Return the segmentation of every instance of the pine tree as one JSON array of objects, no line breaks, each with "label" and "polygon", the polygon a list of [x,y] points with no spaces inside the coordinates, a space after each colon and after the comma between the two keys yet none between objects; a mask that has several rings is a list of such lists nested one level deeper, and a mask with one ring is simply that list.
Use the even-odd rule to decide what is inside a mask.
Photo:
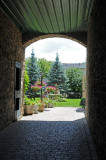
[{"label": "pine tree", "polygon": [[59,61],[59,58],[57,53],[56,58],[56,59],[52,66],[52,68],[51,68],[49,73],[48,76],[49,77],[48,80],[49,78],[48,85],[55,86],[57,85],[60,90],[60,92],[63,92],[64,91],[64,87],[66,79],[66,76],[62,65]]},{"label": "pine tree", "polygon": [[70,92],[70,86],[69,88],[70,82],[69,84],[69,79],[66,75],[64,85],[63,86],[62,93],[64,93],[68,94],[69,90]]},{"label": "pine tree", "polygon": [[31,88],[31,85],[35,85],[34,84],[40,77],[39,78],[40,73],[39,75],[39,69],[37,63],[37,59],[35,58],[34,49],[32,49],[31,57],[28,66],[27,64],[27,68],[29,79],[29,83],[28,92],[27,92],[29,96],[30,97],[34,97],[34,92]]}]

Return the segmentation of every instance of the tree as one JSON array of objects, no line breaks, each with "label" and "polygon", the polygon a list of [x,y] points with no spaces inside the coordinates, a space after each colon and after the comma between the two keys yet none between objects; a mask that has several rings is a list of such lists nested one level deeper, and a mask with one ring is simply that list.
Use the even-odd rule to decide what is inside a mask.
[{"label": "tree", "polygon": [[43,78],[47,78],[47,75],[51,67],[53,62],[51,61],[49,61],[43,58],[40,59],[39,58],[37,62],[41,73],[42,71],[43,75]]},{"label": "tree", "polygon": [[26,65],[25,68],[24,79],[24,83],[25,89],[24,87],[25,92],[25,94],[28,89],[29,81],[29,77],[26,69]]},{"label": "tree", "polygon": [[56,86],[56,83],[61,92],[65,91],[64,90],[64,85],[66,80],[66,76],[62,65],[59,61],[59,58],[57,53],[56,58],[55,62],[52,64],[52,66],[48,75],[48,79],[49,79],[48,85],[55,86]]},{"label": "tree", "polygon": [[34,97],[34,92],[31,88],[31,85],[35,85],[33,84],[40,78],[39,69],[37,63],[37,59],[35,57],[34,50],[32,49],[31,57],[27,64],[27,68],[29,79],[28,93],[27,91],[28,95],[29,93],[29,97]]},{"label": "tree", "polygon": [[29,57],[25,59],[25,68],[27,71],[30,64],[31,58],[31,57]]},{"label": "tree", "polygon": [[69,84],[69,79],[66,75],[65,81],[63,87],[63,93],[67,93],[65,94],[69,93],[70,89]]},{"label": "tree", "polygon": [[66,70],[66,74],[69,79],[69,87],[71,92],[76,92],[81,93],[82,91],[82,79],[83,71],[82,71],[78,68],[70,68]]}]

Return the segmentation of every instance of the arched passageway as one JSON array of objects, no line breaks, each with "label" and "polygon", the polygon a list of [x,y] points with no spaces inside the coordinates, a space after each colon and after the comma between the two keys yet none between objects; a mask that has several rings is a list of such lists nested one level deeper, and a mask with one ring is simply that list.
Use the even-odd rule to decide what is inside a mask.
[{"label": "arched passageway", "polygon": [[[104,22],[106,13],[106,1],[102,2],[99,0],[94,0],[92,11],[89,15],[89,19],[86,24],[86,21],[80,21],[87,26],[86,32],[81,27],[82,31],[80,30],[79,38],[75,35],[78,35],[78,30],[74,28],[73,32],[70,31],[70,35],[78,40],[82,42],[81,38],[83,38],[82,34],[85,32],[87,34],[83,36],[86,37],[87,45],[87,50],[88,54],[87,61],[87,93],[88,97],[87,102],[86,115],[96,147],[98,151],[98,154],[101,159],[106,159],[105,146],[105,125],[106,121],[105,118],[106,106],[105,108],[106,102],[106,56],[105,52],[106,42],[106,26]],[[19,110],[20,100],[21,102],[21,113],[23,113],[23,98],[18,97],[20,92],[20,88],[15,86],[15,73],[17,69],[20,76],[19,66],[21,66],[21,97],[23,97],[23,73],[24,63],[23,65],[24,59],[24,48],[23,44],[27,43],[31,39],[38,36],[35,32],[36,36],[32,34],[32,35],[28,33],[22,35],[22,29],[20,33],[20,31],[17,27],[14,20],[14,24],[10,19],[12,19],[12,21],[17,14],[12,17],[8,18],[10,15],[8,11],[6,12],[7,8],[4,5],[7,1],[4,0],[0,2],[1,6],[0,13],[0,129],[2,129],[15,120],[15,113],[18,114],[17,107]],[[84,17],[85,10],[82,15],[82,20]],[[87,2],[85,1],[82,0],[82,2]],[[19,3],[21,1],[16,1]],[[29,39],[28,37],[33,37]],[[25,24],[25,20],[23,23]],[[68,30],[67,33],[69,35]],[[20,79],[19,77],[18,75],[18,79]],[[87,1],[90,2],[92,1]],[[90,4],[92,3],[87,3]],[[86,8],[87,4],[85,7]],[[14,11],[14,6],[13,9]],[[65,20],[64,23],[65,25]],[[33,29],[33,24],[32,27]],[[47,34],[49,33],[44,33]],[[16,90],[16,95],[15,93]]]}]

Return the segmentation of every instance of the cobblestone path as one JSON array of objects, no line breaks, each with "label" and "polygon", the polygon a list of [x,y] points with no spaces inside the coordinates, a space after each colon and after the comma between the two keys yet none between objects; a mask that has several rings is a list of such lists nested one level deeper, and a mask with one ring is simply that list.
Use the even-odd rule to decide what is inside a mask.
[{"label": "cobblestone path", "polygon": [[82,108],[60,107],[57,107],[53,108],[47,108],[43,113],[35,114],[34,114],[30,116],[25,116],[20,120],[10,125],[2,131],[0,133],[0,160],[96,160],[98,159],[96,153],[92,139],[90,133],[87,123],[85,119],[84,113]]}]

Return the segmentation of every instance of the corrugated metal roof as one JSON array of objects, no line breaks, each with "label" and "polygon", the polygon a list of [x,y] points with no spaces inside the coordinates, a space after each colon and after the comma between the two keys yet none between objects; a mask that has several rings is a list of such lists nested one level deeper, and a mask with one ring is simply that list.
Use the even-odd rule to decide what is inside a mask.
[{"label": "corrugated metal roof", "polygon": [[86,31],[93,3],[93,0],[1,0],[0,3],[0,7],[18,27],[20,29],[25,33],[37,33],[37,34],[41,33],[45,34],[56,33],[68,33],[78,31]]}]

